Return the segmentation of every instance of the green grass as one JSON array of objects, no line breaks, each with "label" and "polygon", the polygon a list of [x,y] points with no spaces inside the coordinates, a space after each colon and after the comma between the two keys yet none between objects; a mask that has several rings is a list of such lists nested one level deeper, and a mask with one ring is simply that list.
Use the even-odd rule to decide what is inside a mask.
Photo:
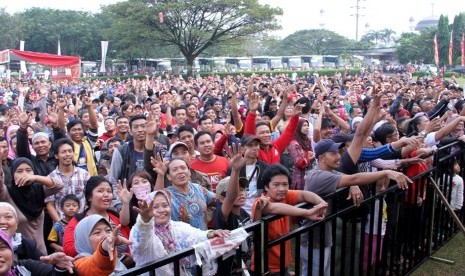
[{"label": "green grass", "polygon": [[428,260],[419,268],[410,275],[417,276],[421,276],[426,275],[430,276],[441,275],[454,276],[465,275],[465,259],[464,255],[465,249],[465,237],[462,233],[458,233],[446,244],[432,256],[445,259],[455,261],[455,264],[451,265],[442,263],[434,260]]}]

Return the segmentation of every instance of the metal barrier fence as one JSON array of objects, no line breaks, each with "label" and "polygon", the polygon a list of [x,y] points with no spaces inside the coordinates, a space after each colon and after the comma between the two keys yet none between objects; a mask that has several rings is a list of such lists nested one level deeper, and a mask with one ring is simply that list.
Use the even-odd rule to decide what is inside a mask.
[{"label": "metal barrier fence", "polygon": [[[325,197],[334,210],[323,221],[297,224],[290,232],[274,240],[268,240],[268,225],[281,216],[268,216],[258,222],[245,226],[246,231],[253,237],[254,271],[249,270],[251,275],[289,275],[291,270],[297,275],[404,275],[416,269],[459,230],[452,216],[434,188],[435,184],[450,203],[451,198],[454,160],[460,164],[460,176],[465,176],[465,149],[457,142],[444,146],[437,150],[432,168],[412,178],[413,183],[407,191],[400,191],[394,183],[386,189],[377,193],[375,184],[370,189],[373,196],[366,198],[360,207],[352,206],[338,209],[337,199],[340,191]],[[194,249],[187,249],[139,268],[132,269],[120,275],[139,275],[148,271],[150,275],[155,275],[155,269],[170,263],[174,264],[174,275],[181,275],[179,262],[184,257],[194,255]],[[280,251],[279,272],[270,272],[268,255],[269,249],[276,246]],[[455,214],[463,224],[465,220],[464,208]],[[285,268],[285,256],[291,254],[293,258],[291,265]],[[285,243],[292,243],[290,253]],[[197,275],[202,275],[201,269],[197,268]],[[235,254],[240,258],[240,248]]]}]

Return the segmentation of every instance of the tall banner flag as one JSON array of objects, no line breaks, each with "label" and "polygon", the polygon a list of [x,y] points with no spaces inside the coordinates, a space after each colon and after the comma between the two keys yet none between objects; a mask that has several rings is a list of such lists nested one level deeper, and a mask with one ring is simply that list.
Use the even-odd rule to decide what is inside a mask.
[{"label": "tall banner flag", "polygon": [[438,45],[438,43],[437,34],[435,34],[433,44],[434,42],[434,61],[437,66],[439,63]]},{"label": "tall banner flag", "polygon": [[60,38],[58,38],[57,55],[60,55],[61,57],[61,47]]},{"label": "tall banner flag", "polygon": [[101,73],[105,73],[106,72],[106,68],[105,66],[106,62],[106,58],[108,47],[108,41],[101,41],[101,46],[102,54],[100,70]]},{"label": "tall banner flag", "polygon": [[461,65],[464,66],[465,66],[465,34],[463,33],[462,32],[461,47]]},{"label": "tall banner flag", "polygon": [[451,32],[450,38],[449,53],[448,59],[450,67],[451,65],[452,67],[453,51],[453,32]]},{"label": "tall banner flag", "polygon": [[[25,61],[20,61],[20,71],[25,74],[27,73],[26,65]],[[20,51],[24,51],[25,43],[26,42],[21,40],[20,43]]]}]

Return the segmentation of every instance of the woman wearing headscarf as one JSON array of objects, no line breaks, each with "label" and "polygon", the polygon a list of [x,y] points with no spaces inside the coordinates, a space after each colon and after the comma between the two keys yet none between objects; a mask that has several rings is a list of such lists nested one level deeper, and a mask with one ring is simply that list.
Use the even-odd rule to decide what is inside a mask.
[{"label": "woman wearing headscarf", "polygon": [[40,260],[15,260],[13,246],[8,235],[0,229],[0,260],[2,260],[0,267],[0,275],[4,276],[41,275],[55,276],[62,275],[70,275],[73,270],[72,258],[67,256],[63,253],[55,253],[49,256],[41,257]]},{"label": "woman wearing headscarf", "polygon": [[[162,190],[152,192],[148,195],[146,201],[139,201],[139,208],[134,208],[139,214],[130,234],[130,239],[133,243],[130,247],[137,267],[164,257],[175,252],[183,250],[192,246],[197,243],[216,237],[224,237],[229,236],[229,230],[214,230],[204,231],[183,222],[171,220],[171,200],[169,194]],[[169,264],[157,269],[156,275],[174,275],[173,265]],[[189,275],[188,271],[190,264],[186,258],[180,261],[182,275]]]},{"label": "woman wearing headscarf", "polygon": [[8,160],[12,161],[13,160],[15,159],[16,155],[16,146],[12,146],[17,144],[12,141],[12,140],[16,139],[16,133],[19,128],[19,125],[12,125],[10,126],[9,126],[6,132],[6,139],[8,143],[9,147],[8,154]]},{"label": "woman wearing headscarf", "polygon": [[312,162],[314,159],[314,155],[309,137],[308,138],[309,122],[306,120],[301,118],[299,122],[293,139],[288,147],[288,150],[290,154],[292,167],[291,168],[292,174],[292,178],[291,189],[298,190],[303,190],[305,185],[305,171],[311,167]]},{"label": "woman wearing headscarf", "polygon": [[30,160],[26,158],[21,157],[14,160],[11,167],[12,183],[4,183],[3,170],[0,170],[0,201],[7,202],[14,206],[17,213],[18,223],[18,232],[28,238],[34,239],[37,243],[37,248],[42,254],[46,253],[43,230],[44,218],[44,212],[43,210],[45,198],[59,192],[63,187],[63,183],[57,183],[52,179],[44,176],[34,175],[33,166]]},{"label": "woman wearing headscarf", "polygon": [[128,240],[118,235],[120,225],[112,229],[111,224],[102,216],[95,214],[86,217],[77,224],[74,234],[75,240],[75,247],[78,254],[75,258],[75,265],[77,274],[84,275],[111,275],[115,273],[121,272],[126,270],[126,266],[118,259],[116,246],[122,244],[131,244]]}]

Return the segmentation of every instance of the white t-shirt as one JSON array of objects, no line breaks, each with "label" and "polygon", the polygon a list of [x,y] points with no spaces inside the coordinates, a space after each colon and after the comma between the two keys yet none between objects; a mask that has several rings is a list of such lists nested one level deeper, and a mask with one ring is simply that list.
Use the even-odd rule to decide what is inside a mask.
[{"label": "white t-shirt", "polygon": [[[250,180],[248,188],[246,200],[245,204],[242,208],[251,216],[252,206],[258,196],[257,182],[258,178],[259,170],[256,164],[252,165],[246,165],[246,177],[248,181],[250,178]],[[252,174],[253,172],[254,174],[252,178],[251,179]],[[254,172],[255,169],[255,174]]]}]

